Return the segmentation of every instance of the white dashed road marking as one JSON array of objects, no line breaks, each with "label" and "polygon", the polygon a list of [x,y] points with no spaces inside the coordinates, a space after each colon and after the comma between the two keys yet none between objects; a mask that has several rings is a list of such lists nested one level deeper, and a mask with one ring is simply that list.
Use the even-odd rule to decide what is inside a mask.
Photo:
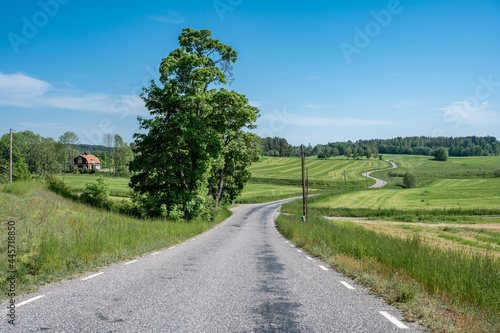
[{"label": "white dashed road marking", "polygon": [[312,260],[312,258],[308,256],[306,256],[307,259]]},{"label": "white dashed road marking", "polygon": [[81,279],[81,280],[85,280],[93,278],[102,274],[105,274],[102,272],[98,273],[97,273],[87,277]]},{"label": "white dashed road marking", "polygon": [[340,281],[341,285],[342,284],[347,288],[353,290],[355,290],[355,288],[351,286],[351,285],[344,281]]},{"label": "white dashed road marking", "polygon": [[395,325],[399,328],[406,329],[410,328],[404,324],[396,318],[389,314],[388,312],[384,311],[380,311],[380,313]]},{"label": "white dashed road marking", "polygon": [[329,269],[321,265],[319,265],[320,268],[327,271]]},{"label": "white dashed road marking", "polygon": [[123,264],[124,265],[128,265],[136,262],[139,260],[135,259],[137,260],[133,260]]},{"label": "white dashed road marking", "polygon": [[30,299],[24,301],[17,304],[16,307],[19,307],[23,305],[31,302],[41,298],[45,297],[45,295],[41,295],[34,297]]},{"label": "white dashed road marking", "polygon": [[303,252],[299,249],[296,250],[301,253]]},{"label": "white dashed road marking", "polygon": [[160,254],[162,252],[156,252],[150,255],[152,255],[152,256]]}]

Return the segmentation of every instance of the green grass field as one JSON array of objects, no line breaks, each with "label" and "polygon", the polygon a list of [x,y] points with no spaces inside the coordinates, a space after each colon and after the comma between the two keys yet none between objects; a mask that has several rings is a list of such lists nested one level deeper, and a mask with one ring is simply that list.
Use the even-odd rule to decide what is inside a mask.
[{"label": "green grass field", "polygon": [[[94,174],[84,174],[80,175],[66,174],[58,176],[59,178],[64,180],[67,185],[71,187],[72,192],[78,194],[85,192],[85,184],[93,182],[98,178],[99,173]],[[126,178],[120,178],[106,177],[104,181],[109,184],[111,196],[118,197],[131,197],[131,191],[128,185],[130,179]]]},{"label": "green grass field", "polygon": [[[298,186],[288,185],[264,184],[254,183],[250,183],[245,186],[245,188],[241,196],[234,202],[242,204],[247,203],[269,202],[302,195],[302,187]],[[314,194],[319,193],[325,191],[323,188],[309,188],[309,194]]]},{"label": "green grass field", "polygon": [[[398,165],[398,169],[391,170],[394,174],[402,175],[408,171],[415,173],[418,177],[418,183],[421,184],[434,179],[447,179],[462,178],[466,179],[475,178],[488,178],[493,177],[494,170],[500,170],[500,156],[464,157],[449,157],[448,161],[444,162],[436,161],[433,157],[425,156],[401,155],[383,155],[384,159],[392,159]],[[372,175],[385,180],[396,180],[394,179],[389,179],[387,171],[373,173]]]},{"label": "green grass field", "polygon": [[[346,170],[347,188],[357,188],[366,187],[366,179],[361,174],[365,172],[392,167],[388,162],[372,159],[368,160],[365,158],[358,160],[352,159],[348,160],[342,157],[337,157],[337,159],[321,160],[314,156],[306,158],[305,166],[309,171],[309,180],[311,184],[318,185],[329,185],[333,187],[344,188],[344,170]],[[250,168],[253,181],[266,182],[278,184],[289,184],[300,185],[301,173],[301,159],[297,157],[280,158],[263,156],[260,162],[253,164]],[[375,183],[371,178],[368,182],[369,186]]]},{"label": "green grass field", "polygon": [[417,209],[438,209],[461,208],[500,209],[500,178],[491,178],[487,179],[443,179],[437,180],[423,187],[410,189],[384,189],[360,191],[333,196],[323,201],[316,201],[310,206],[336,208],[340,207],[357,208],[382,209],[391,209],[391,208],[408,210]]}]

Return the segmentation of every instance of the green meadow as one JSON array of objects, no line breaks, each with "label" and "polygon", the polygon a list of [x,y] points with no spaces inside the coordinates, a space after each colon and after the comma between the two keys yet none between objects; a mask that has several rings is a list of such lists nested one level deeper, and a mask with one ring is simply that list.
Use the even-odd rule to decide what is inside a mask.
[{"label": "green meadow", "polygon": [[438,179],[420,188],[404,189],[383,189],[359,191],[332,196],[315,202],[310,206],[336,208],[342,207],[355,208],[384,209],[401,209],[405,210],[422,209],[449,209],[453,208],[460,209],[476,208],[481,209],[496,209],[500,210],[500,178],[481,178],[479,179]]},{"label": "green meadow", "polygon": [[[344,170],[346,175],[347,188],[362,188],[367,186],[366,180],[362,173],[391,167],[389,162],[365,158],[358,160],[339,157],[335,159],[321,160],[316,157],[308,157],[306,160],[306,167],[309,171],[309,183],[313,185],[325,185],[337,188],[344,188]],[[297,157],[269,157],[263,156],[260,162],[253,164],[250,168],[252,175],[252,182],[293,185],[300,185],[302,172],[301,165],[301,159]],[[368,179],[368,186],[374,185],[375,181]]]}]

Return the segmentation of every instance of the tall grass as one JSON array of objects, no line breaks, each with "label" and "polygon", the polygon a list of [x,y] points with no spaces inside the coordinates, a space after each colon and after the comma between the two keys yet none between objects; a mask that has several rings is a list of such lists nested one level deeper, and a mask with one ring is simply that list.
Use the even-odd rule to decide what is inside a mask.
[{"label": "tall grass", "polygon": [[435,248],[422,243],[418,237],[404,239],[376,233],[350,222],[332,222],[318,216],[311,216],[306,224],[298,216],[290,215],[280,215],[277,221],[277,227],[285,236],[292,239],[300,246],[317,255],[328,258],[338,253],[347,254],[356,258],[375,258],[378,262],[403,270],[433,293],[447,292],[457,300],[500,311],[500,263],[493,257],[473,255],[457,250],[447,250]]},{"label": "tall grass", "polygon": [[[16,247],[17,253],[16,269],[18,292],[27,291],[35,285],[45,283],[61,277],[85,271],[117,261],[169,246],[180,242],[204,231],[228,217],[232,214],[227,209],[223,209],[215,221],[196,220],[189,222],[175,222],[163,220],[139,219],[93,208],[61,197],[39,184],[14,183],[3,187],[0,191],[0,211],[3,221],[14,221],[16,229]],[[7,270],[7,260],[0,260],[0,285],[2,296],[5,297],[7,286],[5,278]],[[0,239],[5,243],[7,235],[7,229],[4,223],[0,233]],[[7,258],[5,246],[0,248],[0,257]]]}]

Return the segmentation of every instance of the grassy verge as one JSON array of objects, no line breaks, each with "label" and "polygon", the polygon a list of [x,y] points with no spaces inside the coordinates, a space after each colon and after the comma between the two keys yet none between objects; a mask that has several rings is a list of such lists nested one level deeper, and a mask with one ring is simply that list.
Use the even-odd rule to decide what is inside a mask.
[{"label": "grassy verge", "polygon": [[[118,214],[93,208],[61,197],[39,184],[22,182],[3,186],[0,190],[0,214],[2,221],[0,235],[1,243],[6,244],[7,236],[7,221],[15,221],[16,235],[16,257],[15,268],[18,294],[32,291],[35,286],[43,284],[122,260],[176,244],[208,229],[230,216],[231,212],[224,208],[214,222],[199,220],[188,222],[176,222],[146,219],[141,220]],[[6,246],[0,248],[0,292],[5,299],[8,284],[6,280],[8,268]]]},{"label": "grassy verge", "polygon": [[421,242],[418,237],[404,239],[376,233],[350,222],[334,222],[312,215],[306,224],[296,215],[281,215],[277,220],[278,229],[287,237],[310,253],[320,257],[338,269],[366,284],[384,295],[390,303],[395,303],[402,307],[407,319],[411,321],[417,320],[433,330],[478,332],[491,331],[498,331],[500,327],[498,316],[500,312],[500,263],[494,257],[474,255],[465,252],[435,248]]}]

